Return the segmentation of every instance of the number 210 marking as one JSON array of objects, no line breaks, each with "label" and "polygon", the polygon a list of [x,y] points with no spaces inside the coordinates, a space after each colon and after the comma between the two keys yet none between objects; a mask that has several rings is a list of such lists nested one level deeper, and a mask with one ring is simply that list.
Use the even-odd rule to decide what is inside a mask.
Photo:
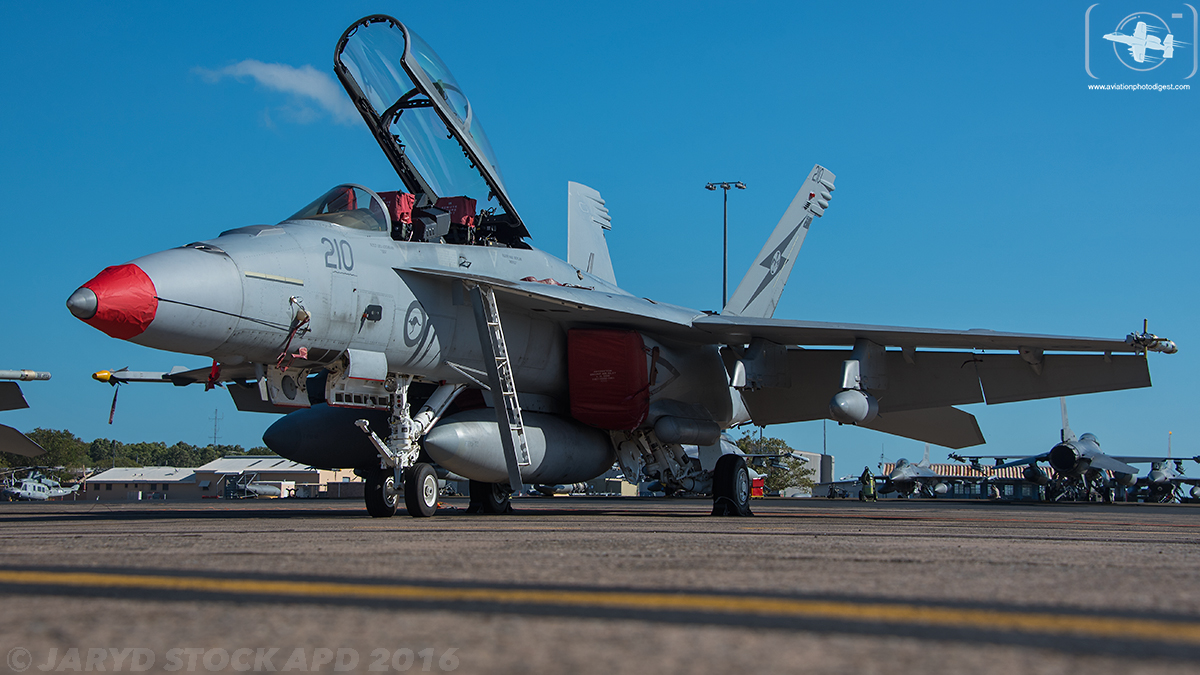
[{"label": "number 210 marking", "polygon": [[354,262],[352,249],[348,241],[344,240],[339,240],[336,242],[328,238],[322,238],[321,242],[329,247],[325,254],[325,263],[326,267],[348,271],[353,269]]}]

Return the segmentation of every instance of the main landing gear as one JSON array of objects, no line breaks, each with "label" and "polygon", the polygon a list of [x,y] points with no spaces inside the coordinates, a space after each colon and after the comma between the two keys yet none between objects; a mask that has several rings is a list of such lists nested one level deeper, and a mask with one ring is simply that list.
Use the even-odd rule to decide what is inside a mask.
[{"label": "main landing gear", "polygon": [[496,483],[489,483],[472,480],[469,483],[469,494],[470,500],[467,513],[476,514],[503,514],[512,512],[509,489],[506,484]]},{"label": "main landing gear", "polygon": [[721,455],[714,468],[712,492],[714,501],[712,515],[747,516],[753,515],[750,508],[751,482],[748,469],[742,456],[731,454]]}]

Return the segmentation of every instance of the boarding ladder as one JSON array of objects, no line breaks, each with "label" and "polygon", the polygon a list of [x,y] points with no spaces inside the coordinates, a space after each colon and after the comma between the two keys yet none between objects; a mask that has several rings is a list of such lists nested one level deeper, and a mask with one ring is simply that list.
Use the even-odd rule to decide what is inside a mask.
[{"label": "boarding ladder", "polygon": [[531,464],[523,420],[517,395],[513,373],[493,289],[489,286],[478,284],[472,287],[471,291],[482,350],[491,388],[511,489],[518,492],[524,489],[519,467]]}]

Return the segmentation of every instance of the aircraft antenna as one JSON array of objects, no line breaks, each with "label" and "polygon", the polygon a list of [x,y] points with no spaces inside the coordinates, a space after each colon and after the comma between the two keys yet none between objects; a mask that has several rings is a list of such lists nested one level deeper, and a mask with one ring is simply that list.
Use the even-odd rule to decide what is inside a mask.
[{"label": "aircraft antenna", "polygon": [[214,409],[214,415],[210,418],[213,422],[213,446],[217,446],[219,423],[223,418],[220,414],[218,409]]}]

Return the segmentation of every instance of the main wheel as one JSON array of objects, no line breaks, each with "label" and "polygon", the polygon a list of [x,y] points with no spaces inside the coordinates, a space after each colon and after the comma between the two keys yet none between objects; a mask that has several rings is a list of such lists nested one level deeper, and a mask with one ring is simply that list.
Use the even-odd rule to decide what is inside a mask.
[{"label": "main wheel", "polygon": [[428,517],[433,515],[436,511],[438,500],[438,480],[432,465],[425,463],[418,463],[411,466],[405,475],[405,501],[407,510],[410,516],[417,517]]},{"label": "main wheel", "polygon": [[734,454],[728,454],[720,457],[714,469],[713,482],[713,515],[753,516],[750,508],[751,482],[748,469],[743,458]]},{"label": "main wheel", "polygon": [[493,483],[471,480],[469,484],[469,496],[470,500],[468,513],[496,514],[510,513],[512,511],[509,492],[506,484]]},{"label": "main wheel", "polygon": [[399,498],[395,486],[394,470],[390,469],[375,468],[367,472],[366,476],[365,497],[365,502],[369,515],[376,518],[393,516],[396,512]]}]

